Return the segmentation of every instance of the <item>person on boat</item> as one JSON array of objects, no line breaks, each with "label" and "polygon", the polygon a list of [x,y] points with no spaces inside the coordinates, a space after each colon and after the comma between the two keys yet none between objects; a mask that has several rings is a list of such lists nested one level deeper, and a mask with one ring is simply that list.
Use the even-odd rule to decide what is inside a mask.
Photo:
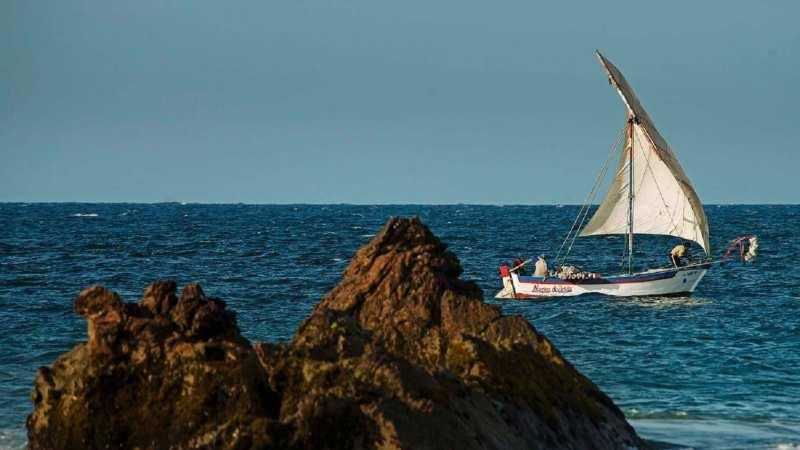
[{"label": "person on boat", "polygon": [[518,257],[514,260],[512,268],[516,268],[515,272],[519,275],[521,276],[525,276],[526,275],[525,270],[524,264],[525,264],[524,260],[520,257]]},{"label": "person on boat", "polygon": [[535,269],[534,276],[539,277],[543,277],[543,278],[547,277],[548,273],[548,267],[544,255],[540,255],[537,260],[535,264]]},{"label": "person on boat", "polygon": [[[685,241],[680,244],[676,245],[671,251],[669,256],[671,261],[675,267],[681,267],[687,265],[691,259],[691,255],[690,252],[691,242]],[[683,262],[684,257],[687,261]]]}]

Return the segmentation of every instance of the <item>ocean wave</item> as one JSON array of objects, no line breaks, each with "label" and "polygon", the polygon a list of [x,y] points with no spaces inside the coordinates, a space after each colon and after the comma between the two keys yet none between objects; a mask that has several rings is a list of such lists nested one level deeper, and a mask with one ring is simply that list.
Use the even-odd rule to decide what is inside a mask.
[{"label": "ocean wave", "polygon": [[800,450],[800,443],[778,443],[772,448],[775,450]]},{"label": "ocean wave", "polygon": [[100,215],[96,213],[76,213],[71,215],[73,217],[97,217]]},{"label": "ocean wave", "polygon": [[24,428],[2,428],[0,431],[0,450],[22,450],[27,448],[27,440],[26,433]]},{"label": "ocean wave", "polygon": [[649,297],[634,297],[624,298],[616,300],[618,303],[633,306],[655,308],[681,307],[686,306],[698,306],[707,304],[709,300],[699,297],[692,297],[688,296],[684,297],[679,297],[663,296],[661,297],[651,296]]},{"label": "ocean wave", "polygon": [[700,417],[690,415],[687,411],[679,410],[641,411],[636,408],[630,408],[623,411],[627,419],[662,419],[685,420],[696,420]]},{"label": "ocean wave", "polygon": [[646,436],[647,440],[663,443],[669,443],[676,446],[692,448],[727,449],[778,449],[785,450],[800,449],[800,440],[795,426],[770,421],[766,423],[705,417],[698,417],[691,420],[677,420],[665,418],[658,418],[630,419],[631,423],[640,435]]}]

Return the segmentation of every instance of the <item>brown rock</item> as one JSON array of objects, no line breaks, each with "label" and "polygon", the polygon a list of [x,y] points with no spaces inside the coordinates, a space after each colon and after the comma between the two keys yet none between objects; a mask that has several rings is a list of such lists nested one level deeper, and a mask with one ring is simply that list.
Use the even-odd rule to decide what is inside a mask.
[{"label": "brown rock", "polygon": [[87,321],[88,348],[91,353],[98,357],[109,357],[113,352],[119,338],[119,334],[125,314],[123,302],[117,294],[99,286],[93,286],[82,291],[74,301],[74,310],[79,314],[85,317]]},{"label": "brown rock", "polygon": [[[280,421],[293,427],[292,443],[303,448],[426,448],[430,449],[611,448],[646,447],[612,401],[562,357],[550,342],[520,316],[502,317],[499,307],[483,303],[481,290],[474,283],[460,280],[461,267],[455,256],[417,219],[391,219],[370,244],[359,250],[345,271],[341,282],[321,301],[299,329],[290,346],[255,345],[269,376],[271,388],[282,393]],[[332,441],[327,435],[344,427],[349,433]]]},{"label": "brown rock", "polygon": [[[34,410],[27,420],[30,449],[220,448],[228,449],[280,447],[283,426],[277,422],[279,399],[266,383],[266,375],[252,347],[240,336],[233,317],[221,301],[205,298],[198,285],[187,286],[179,304],[176,300],[174,282],[157,282],[149,286],[139,304],[124,304],[116,294],[98,286],[85,290],[75,299],[75,310],[88,319],[89,342],[77,346],[57,359],[51,367],[39,369],[32,395]],[[177,324],[170,313],[183,321]]]},{"label": "brown rock", "polygon": [[140,305],[148,310],[152,315],[167,315],[175,304],[176,300],[175,292],[177,284],[173,281],[159,281],[152,284],[145,289],[144,296],[140,301]]}]

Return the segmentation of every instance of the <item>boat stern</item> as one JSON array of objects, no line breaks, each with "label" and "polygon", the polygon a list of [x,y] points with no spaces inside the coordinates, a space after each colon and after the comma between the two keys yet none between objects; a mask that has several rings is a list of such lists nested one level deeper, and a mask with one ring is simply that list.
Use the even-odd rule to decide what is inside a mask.
[{"label": "boat stern", "polygon": [[512,279],[512,275],[508,266],[503,264],[499,269],[500,276],[502,281],[503,288],[495,294],[495,298],[500,299],[511,299],[516,298],[513,280]]}]

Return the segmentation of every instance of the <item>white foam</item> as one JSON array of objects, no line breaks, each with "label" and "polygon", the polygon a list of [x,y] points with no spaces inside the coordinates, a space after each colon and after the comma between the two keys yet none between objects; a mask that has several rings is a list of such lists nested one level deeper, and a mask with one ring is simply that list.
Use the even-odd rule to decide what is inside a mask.
[{"label": "white foam", "polygon": [[26,433],[24,427],[18,428],[6,428],[0,429],[0,450],[22,450],[27,449],[27,442]]},{"label": "white foam", "polygon": [[96,213],[76,213],[71,215],[74,217],[96,217],[100,216]]}]

